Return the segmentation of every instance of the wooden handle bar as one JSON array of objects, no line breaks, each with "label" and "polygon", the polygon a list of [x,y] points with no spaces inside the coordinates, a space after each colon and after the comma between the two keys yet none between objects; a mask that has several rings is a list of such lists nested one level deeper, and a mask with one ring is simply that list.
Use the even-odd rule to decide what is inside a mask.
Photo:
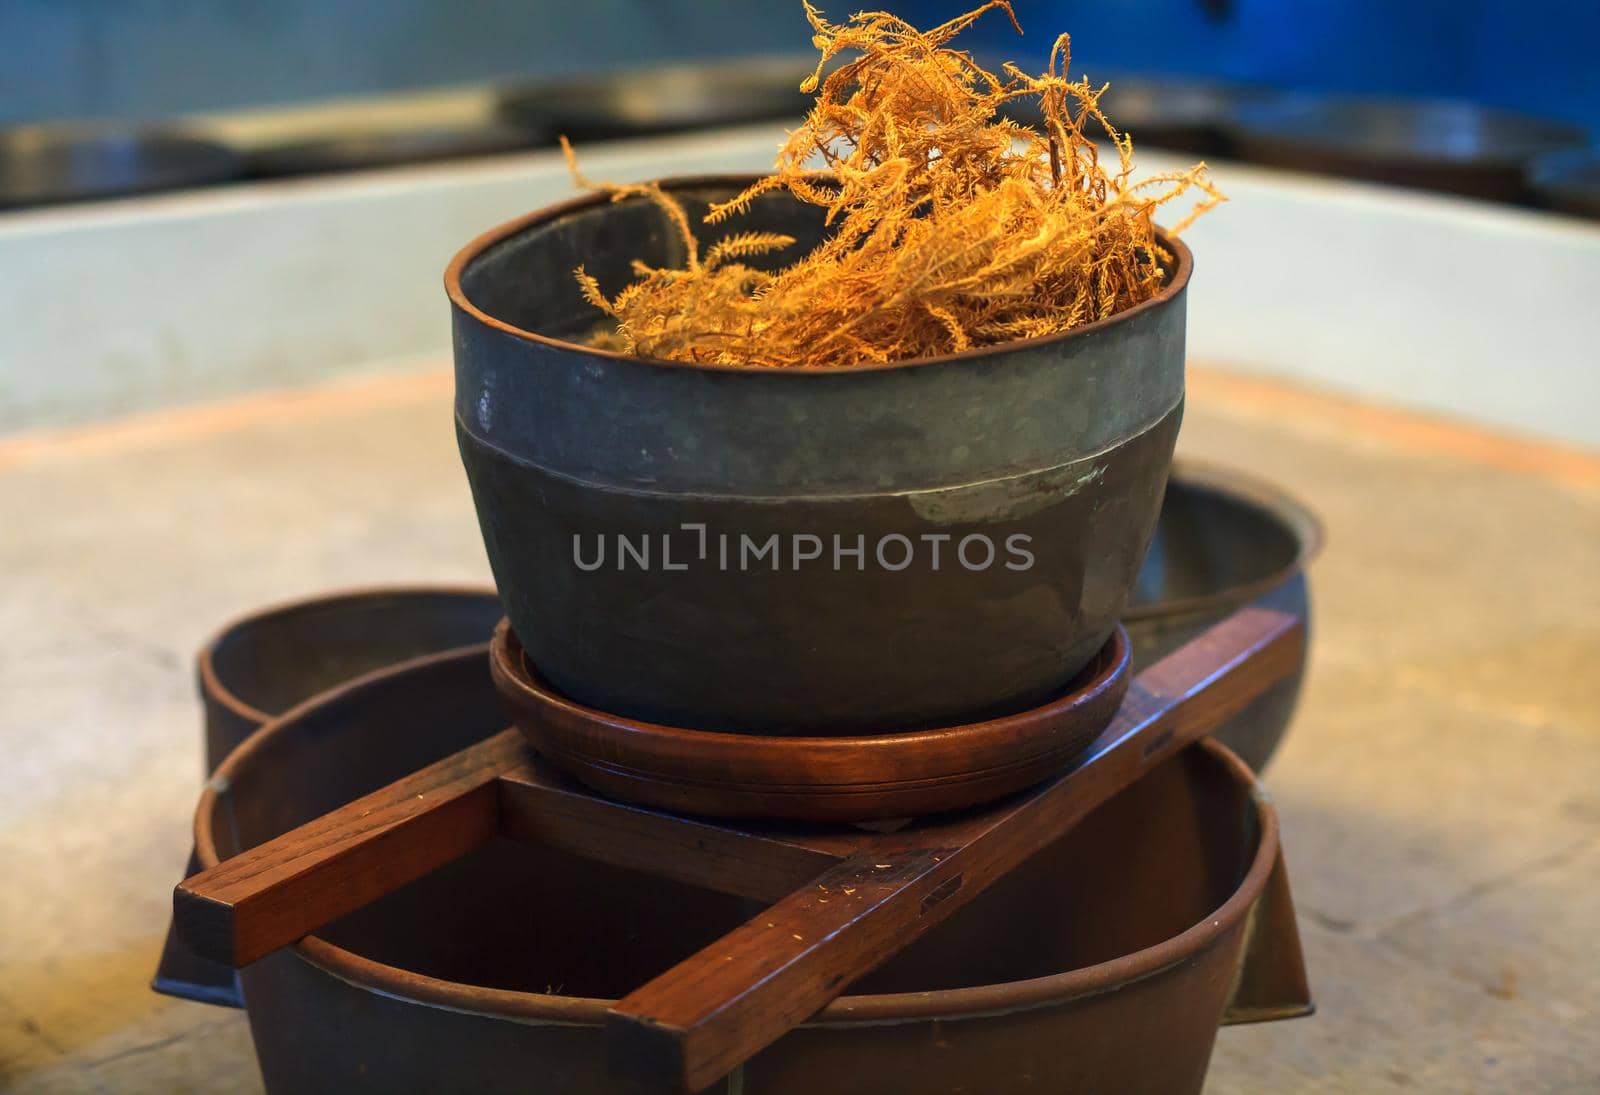
[{"label": "wooden handle bar", "polygon": [[1139,675],[1118,714],[1083,762],[1045,787],[953,822],[937,823],[875,841],[723,938],[628,995],[610,1011],[609,1039],[612,1066],[658,1089],[699,1091],[817,1011],[1030,855],[1058,838],[1086,814],[1187,745],[1208,733],[1301,664],[1304,631],[1298,618],[1257,607],[1241,611]]}]

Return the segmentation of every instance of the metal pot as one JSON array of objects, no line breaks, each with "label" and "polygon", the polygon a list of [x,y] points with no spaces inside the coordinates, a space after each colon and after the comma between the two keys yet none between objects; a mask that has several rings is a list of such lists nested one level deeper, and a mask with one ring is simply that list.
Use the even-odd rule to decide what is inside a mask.
[{"label": "metal pot", "polygon": [[195,664],[205,720],[206,771],[212,772],[230,752],[261,725],[313,697],[368,672],[448,649],[487,642],[503,614],[494,590],[485,588],[422,586],[351,590],[293,601],[258,610],[228,623],[201,648]]},{"label": "metal pot", "polygon": [[[1273,809],[1247,768],[1221,746],[1191,748],[1126,792],[809,1022],[774,1044],[713,1090],[757,1093],[1082,1092],[1199,1092],[1218,1024],[1306,1015],[1310,1006]],[[624,1091],[606,1070],[603,1027],[614,999],[758,911],[747,902],[526,844],[495,842],[242,972],[252,1031],[267,1088],[283,1092],[431,1090],[599,1092]],[[196,843],[207,866],[324,813],[498,729],[502,721],[483,649],[443,655],[352,683],[262,729],[226,760],[197,817]]]},{"label": "metal pot", "polygon": [[[1321,549],[1323,534],[1319,521],[1305,506],[1267,483],[1233,470],[1181,459],[1174,464],[1157,528],[1124,614],[1135,674],[1254,600],[1303,619],[1310,649],[1311,616],[1306,568]],[[1304,677],[1304,659],[1300,671],[1284,679],[1230,721],[1215,735],[1257,771],[1264,769],[1288,729]]]},{"label": "metal pot", "polygon": [[[491,564],[511,623],[539,674],[575,701],[638,720],[700,729],[769,733],[872,733],[980,721],[1051,700],[1102,646],[1118,619],[1154,526],[1182,412],[1185,294],[1192,258],[1180,242],[1166,241],[1178,259],[1166,290],[1150,301],[1065,334],[914,361],[824,369],[720,367],[638,359],[581,344],[603,317],[582,300],[571,272],[581,262],[609,288],[630,280],[629,262],[681,263],[680,245],[655,204],[596,195],[547,209],[487,232],[457,255],[445,277],[454,312],[458,438]],[[823,237],[822,210],[772,193],[736,222],[710,231],[778,230],[797,237],[796,255]],[[668,183],[694,219],[751,180],[716,178]]]}]

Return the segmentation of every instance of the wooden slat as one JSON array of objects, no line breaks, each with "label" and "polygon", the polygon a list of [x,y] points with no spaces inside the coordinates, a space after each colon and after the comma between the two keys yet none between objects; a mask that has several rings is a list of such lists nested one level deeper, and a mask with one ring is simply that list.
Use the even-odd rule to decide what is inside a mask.
[{"label": "wooden slat", "polygon": [[528,749],[520,734],[511,729],[185,880],[174,893],[174,922],[182,937],[202,956],[237,967],[246,965],[389,893],[477,847],[498,830],[497,782],[501,774],[518,766]]},{"label": "wooden slat", "polygon": [[1047,786],[981,813],[862,842],[863,853],[840,864],[733,932],[622,999],[611,1012],[610,1045],[613,1066],[662,1089],[696,1091],[710,1084],[842,993],[856,979],[875,968],[1120,790],[1223,722],[1299,665],[1304,633],[1298,618],[1254,607],[1242,611],[1140,674],[1123,706],[1086,761]]},{"label": "wooden slat", "polygon": [[501,776],[501,830],[508,836],[565,850],[605,863],[700,886],[716,891],[770,902],[778,900],[832,866],[851,847],[851,841],[808,836],[799,832],[746,830],[721,823],[696,820],[603,799],[552,772],[540,758],[530,757],[527,763]]}]

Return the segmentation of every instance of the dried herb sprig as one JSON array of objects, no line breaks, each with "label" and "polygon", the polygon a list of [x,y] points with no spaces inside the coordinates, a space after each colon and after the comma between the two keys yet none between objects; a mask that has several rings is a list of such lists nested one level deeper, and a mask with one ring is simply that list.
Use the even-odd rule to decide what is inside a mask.
[{"label": "dried herb sprig", "polygon": [[[768,367],[822,367],[901,360],[1060,332],[1115,313],[1159,293],[1171,258],[1154,233],[1154,212],[1192,189],[1203,197],[1173,233],[1224,199],[1198,165],[1186,171],[1132,180],[1132,141],[1114,128],[1098,106],[1105,87],[1067,78],[1071,42],[1064,33],[1054,43],[1046,73],[1034,77],[1009,64],[995,75],[946,43],[989,11],[1002,11],[1017,25],[1009,0],[991,2],[926,32],[886,12],[860,13],[834,26],[808,1],[805,6],[822,57],[801,90],[816,93],[815,105],[781,150],[773,173],[707,214],[709,224],[737,216],[762,194],[779,191],[824,208],[831,234],[808,254],[772,273],[740,261],[784,249],[795,240],[775,233],[747,232],[724,238],[702,257],[682,205],[656,185],[598,185],[583,179],[564,140],[578,183],[610,192],[616,201],[643,196],[659,204],[683,238],[687,259],[680,269],[633,264],[637,279],[610,298],[581,267],[576,272],[585,300],[617,321],[605,344],[627,352],[663,359]],[[1037,98],[1043,125],[1036,130],[998,117],[1001,106],[1020,98]],[[1109,168],[1101,162],[1096,133],[1111,141],[1118,158]]]}]

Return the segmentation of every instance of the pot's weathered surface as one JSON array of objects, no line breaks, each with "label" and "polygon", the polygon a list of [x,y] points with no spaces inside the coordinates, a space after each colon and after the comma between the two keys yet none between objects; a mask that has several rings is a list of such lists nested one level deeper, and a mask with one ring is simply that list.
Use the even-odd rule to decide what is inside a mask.
[{"label": "pot's weathered surface", "polygon": [[[1305,650],[1310,650],[1311,612],[1307,567],[1320,549],[1323,531],[1310,509],[1271,485],[1234,470],[1179,459],[1174,465],[1157,528],[1124,614],[1136,674],[1252,601],[1302,618],[1307,634]],[[1271,758],[1288,729],[1304,678],[1304,659],[1300,671],[1279,682],[1218,730],[1216,736],[1259,773]]]},{"label": "pot's weathered surface", "polygon": [[[1156,299],[1065,335],[887,366],[808,370],[709,367],[641,360],[576,344],[602,318],[580,298],[571,271],[581,262],[610,290],[629,280],[628,260],[678,264],[677,241],[653,203],[589,197],[492,230],[458,255],[446,277],[454,308],[458,439],[505,610],[533,663],[554,686],[581,703],[644,721],[714,730],[780,733],[862,733],[976,721],[1037,705],[1053,697],[1104,643],[1119,615],[1155,522],[1181,415],[1188,250],[1170,242],[1177,260],[1169,286]],[[819,210],[775,194],[731,227],[788,232],[806,249],[822,234]],[[670,184],[694,217],[747,180],[711,179]]]},{"label": "pot's weathered surface", "polygon": [[[1190,749],[1116,798],[861,984],[711,1090],[752,1094],[1115,1092],[1173,1095],[1200,1090],[1218,1023],[1303,1015],[1310,1009],[1272,807],[1242,763],[1217,745]],[[754,904],[531,845],[498,840],[241,972],[265,1085],[273,1092],[540,1091],[569,1095],[627,1091],[607,1070],[604,1027],[610,1003],[759,911]],[[270,725],[230,756],[217,775],[224,783],[195,830],[205,866],[293,828],[497,730],[503,721],[482,649],[449,654],[355,682]]]}]

